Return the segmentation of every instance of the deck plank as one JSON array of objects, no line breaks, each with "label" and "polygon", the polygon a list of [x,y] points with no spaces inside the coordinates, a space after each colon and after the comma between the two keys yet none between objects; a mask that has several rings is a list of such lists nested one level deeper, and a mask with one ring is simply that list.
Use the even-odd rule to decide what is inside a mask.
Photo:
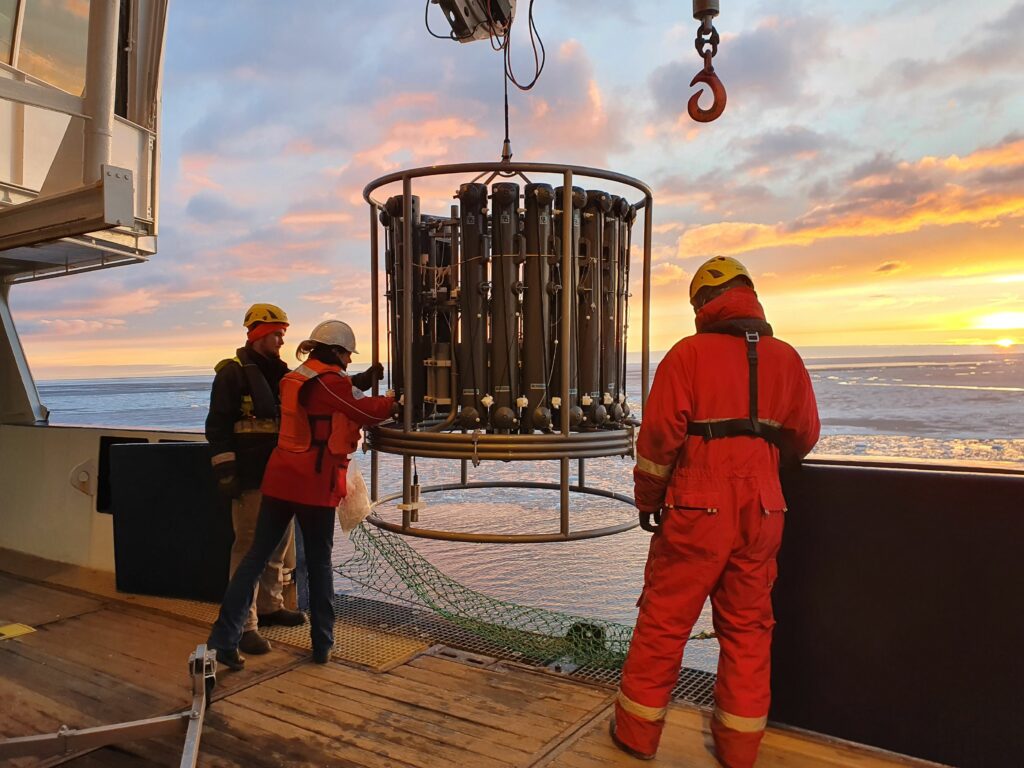
[{"label": "deck plank", "polygon": [[[758,755],[757,768],[936,768],[936,764],[903,756],[886,753],[837,740],[826,740],[816,735],[769,727]],[[653,766],[691,766],[695,768],[719,768],[713,755],[709,712],[682,705],[673,705],[669,711],[660,747],[655,759],[645,764]],[[638,762],[615,747],[608,734],[610,715],[599,719],[571,751],[556,756],[551,761],[538,763],[538,768],[603,768],[636,766]]]},{"label": "deck plank", "polygon": [[[486,718],[469,719],[448,708],[440,697],[407,697],[398,689],[371,678],[365,681],[365,686],[355,686],[348,682],[337,682],[324,674],[307,676],[305,669],[296,669],[296,679],[302,682],[312,692],[322,692],[332,696],[343,698],[353,707],[358,707],[370,712],[391,712],[397,717],[415,717],[426,726],[450,731],[455,739],[467,738],[486,742],[488,748],[499,752],[507,751],[528,753],[521,736],[489,725]],[[277,684],[281,679],[272,682]]]},{"label": "deck plank", "polygon": [[454,662],[422,657],[393,671],[396,676],[428,688],[442,688],[456,678],[462,692],[483,697],[494,709],[512,708],[524,715],[536,714],[540,720],[550,716],[559,722],[570,722],[588,711],[603,696],[598,690],[576,682],[549,680],[545,676],[531,673],[511,674],[508,667],[478,669]]},{"label": "deck plank", "polygon": [[[326,673],[342,685],[371,692],[377,692],[402,701],[414,702],[426,707],[433,707],[458,717],[510,735],[521,740],[525,739],[538,746],[557,735],[569,720],[556,704],[547,704],[552,716],[536,711],[541,704],[528,701],[526,697],[510,699],[506,691],[499,691],[490,687],[486,678],[468,683],[437,673],[430,673],[425,677],[422,670],[412,670],[409,664],[389,672],[386,688],[378,683],[368,682],[340,665],[329,665],[333,668]],[[579,696],[594,695],[588,688],[580,685]],[[416,674],[416,679],[409,677],[410,670]]]},{"label": "deck plank", "polygon": [[[287,732],[275,724],[272,731],[249,719],[245,709],[226,701],[214,705],[208,712],[200,744],[199,766],[206,768],[274,768],[278,766],[311,764],[310,760],[323,757],[318,751],[310,755],[309,750],[293,745],[304,739],[305,734]],[[133,756],[139,764],[175,768],[180,764],[183,739],[177,736],[122,744],[115,748],[106,748],[68,763],[76,768],[104,765],[103,758],[114,751]],[[97,763],[89,762],[88,759],[98,759]]]},{"label": "deck plank", "polygon": [[[500,663],[487,667],[478,667],[424,654],[408,662],[407,674],[411,677],[416,675],[415,670],[429,671],[447,677],[456,677],[468,683],[485,682],[490,692],[503,691],[508,694],[511,703],[521,703],[523,699],[542,702],[540,709],[547,709],[548,703],[555,702],[567,712],[567,717],[572,717],[570,709],[581,715],[592,707],[591,701],[603,696],[602,690],[576,681],[569,682],[566,678],[531,670],[524,670],[513,665]],[[592,696],[580,697],[580,690],[589,690],[593,692]],[[515,670],[515,674],[510,674],[510,670]]]},{"label": "deck plank", "polygon": [[[465,755],[460,750],[430,738],[419,738],[414,734],[368,716],[369,713],[353,714],[331,705],[325,705],[274,690],[264,691],[261,686],[231,699],[257,712],[270,714],[297,728],[302,728],[316,735],[328,749],[325,756],[334,757],[356,749],[366,760],[372,755],[375,763],[391,764],[397,761],[403,764],[420,768],[456,764]],[[500,765],[481,760],[480,764]]]},{"label": "deck plank", "polygon": [[517,746],[490,742],[491,730],[478,726],[470,733],[454,718],[434,710],[369,695],[352,695],[352,690],[335,687],[329,691],[316,686],[313,678],[284,675],[267,682],[265,686],[273,696],[290,697],[292,701],[305,699],[328,713],[343,713],[346,719],[368,720],[377,726],[394,729],[411,737],[434,741],[439,739],[464,753],[467,759],[474,755],[501,765],[514,765],[528,754]]},{"label": "deck plank", "polygon": [[[487,768],[626,768],[639,764],[613,746],[607,733],[613,691],[506,663],[483,665],[427,654],[383,673],[346,663],[312,664],[303,650],[278,644],[270,655],[249,658],[245,671],[219,670],[214,702],[206,718],[199,765],[208,768],[270,768],[274,766],[338,766],[354,768],[432,768],[439,766]],[[208,631],[196,618],[159,613],[108,594],[111,576],[30,560],[31,579],[59,579],[60,587],[0,575],[0,611],[25,624],[31,615],[39,631],[0,643],[0,736],[52,733],[62,724],[80,727],[170,713],[185,708],[191,697],[186,660]],[[931,764],[794,731],[769,729],[757,768],[920,768]],[[713,768],[707,711],[673,705],[658,756],[650,765]],[[82,768],[179,765],[183,736],[121,744],[72,758],[70,764]],[[10,763],[17,768],[41,765],[27,757]],[[69,593],[91,586],[99,592],[95,596]]]},{"label": "deck plank", "polygon": [[18,623],[36,627],[64,618],[99,609],[103,605],[102,601],[27,582],[0,574],[0,625],[11,623]]},{"label": "deck plank", "polygon": [[[63,725],[80,728],[161,715],[184,709],[191,704],[191,684],[188,674],[187,657],[203,639],[204,631],[159,615],[121,607],[106,607],[46,623],[35,632],[0,643],[0,699],[5,703],[0,712],[0,736],[9,737],[55,733]],[[254,657],[243,673],[219,674],[217,696],[251,684],[270,671],[292,666],[305,655],[294,649],[284,648],[262,657]],[[63,605],[63,594],[50,589],[53,605]],[[31,765],[37,761],[18,760],[13,765]]]}]

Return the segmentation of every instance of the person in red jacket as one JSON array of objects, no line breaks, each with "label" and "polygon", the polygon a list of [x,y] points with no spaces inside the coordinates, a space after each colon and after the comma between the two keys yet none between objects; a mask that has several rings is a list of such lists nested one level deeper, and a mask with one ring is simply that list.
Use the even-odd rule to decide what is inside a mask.
[{"label": "person in red jacket", "polygon": [[345,372],[356,350],[353,329],[339,320],[328,320],[318,324],[297,349],[297,358],[309,354],[305,362],[280,380],[281,418],[279,439],[266,467],[261,487],[263,497],[253,543],[232,578],[208,641],[220,662],[233,669],[242,669],[245,659],[237,652],[245,615],[249,612],[253,588],[267,561],[292,519],[296,518],[302,533],[310,588],[311,637],[314,661],[327,663],[333,644],[333,583],[331,561],[336,506],[346,494],[346,469],[360,437],[360,427],[385,421],[393,413],[393,397],[366,397],[355,387],[368,388],[383,376],[383,368],[378,362],[370,370],[351,379]]},{"label": "person in red jacket", "polygon": [[644,410],[634,473],[634,495],[642,526],[653,531],[636,626],[624,668],[610,733],[615,744],[636,758],[652,759],[657,751],[671,692],[678,678],[684,646],[709,595],[720,652],[711,727],[717,760],[728,768],[750,768],[754,764],[767,719],[770,700],[770,644],[774,622],[771,599],[786,507],[779,479],[779,462],[801,460],[816,444],[821,428],[810,378],[797,351],[773,336],[746,268],[736,259],[716,256],[697,269],[689,289],[698,333],[680,340],[660,363]]}]

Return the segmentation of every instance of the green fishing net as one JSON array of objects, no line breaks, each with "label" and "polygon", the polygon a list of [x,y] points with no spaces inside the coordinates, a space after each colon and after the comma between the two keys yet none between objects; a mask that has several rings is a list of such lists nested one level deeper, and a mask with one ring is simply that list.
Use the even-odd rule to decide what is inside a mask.
[{"label": "green fishing net", "polygon": [[[428,609],[460,628],[526,659],[545,664],[553,662],[610,669],[620,668],[625,659],[632,634],[632,627],[607,621],[525,606],[493,598],[465,586],[445,575],[408,544],[403,536],[363,523],[351,533],[354,555],[334,569],[342,576],[388,598]],[[707,632],[696,637],[708,637]]]}]

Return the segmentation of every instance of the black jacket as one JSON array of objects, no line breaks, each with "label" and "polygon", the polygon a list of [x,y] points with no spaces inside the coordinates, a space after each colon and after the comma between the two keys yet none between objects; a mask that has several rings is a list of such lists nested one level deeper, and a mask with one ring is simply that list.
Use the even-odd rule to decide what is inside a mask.
[{"label": "black jacket", "polygon": [[[205,431],[213,457],[234,452],[236,461],[236,471],[242,490],[258,489],[268,460],[277,442],[277,435],[273,433],[235,433],[235,424],[243,418],[243,396],[254,397],[248,379],[241,365],[233,360],[226,360],[219,365],[211,390],[210,409],[206,420]],[[279,392],[280,379],[290,370],[280,358],[269,358],[257,353],[248,345],[235,351],[238,360],[255,366],[265,379],[273,398],[272,414],[256,414],[266,416],[276,416],[280,401]]]}]

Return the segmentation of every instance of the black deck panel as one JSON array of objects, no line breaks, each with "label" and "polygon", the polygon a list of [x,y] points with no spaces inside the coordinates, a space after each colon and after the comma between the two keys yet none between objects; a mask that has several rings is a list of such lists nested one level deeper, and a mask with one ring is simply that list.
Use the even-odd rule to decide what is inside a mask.
[{"label": "black deck panel", "polygon": [[110,464],[116,576],[118,590],[125,592],[219,602],[227,586],[231,545],[234,539],[230,503],[217,497],[209,461],[209,449],[205,443],[144,443],[110,445]]}]

